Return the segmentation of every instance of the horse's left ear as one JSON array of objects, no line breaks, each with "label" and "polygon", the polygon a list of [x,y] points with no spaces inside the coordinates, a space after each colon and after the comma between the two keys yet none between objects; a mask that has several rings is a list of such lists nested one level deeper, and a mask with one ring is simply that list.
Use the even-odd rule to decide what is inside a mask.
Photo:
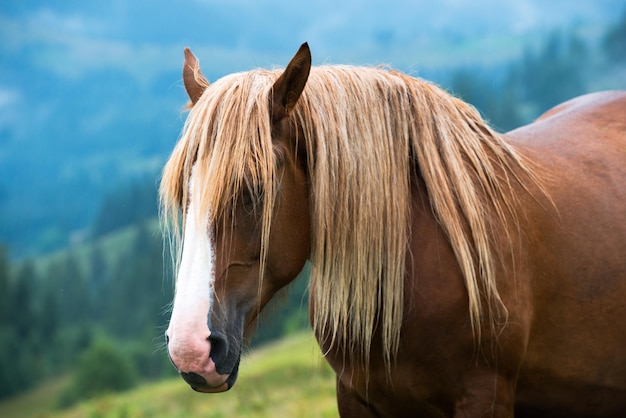
[{"label": "horse's left ear", "polygon": [[188,107],[190,108],[194,106],[210,83],[208,81],[200,71],[199,63],[188,47],[184,49],[183,80],[188,95],[191,101]]},{"label": "horse's left ear", "polygon": [[272,92],[272,109],[275,118],[285,116],[294,108],[304,89],[310,72],[311,64],[311,55],[308,43],[303,43],[284,71],[274,84]]}]

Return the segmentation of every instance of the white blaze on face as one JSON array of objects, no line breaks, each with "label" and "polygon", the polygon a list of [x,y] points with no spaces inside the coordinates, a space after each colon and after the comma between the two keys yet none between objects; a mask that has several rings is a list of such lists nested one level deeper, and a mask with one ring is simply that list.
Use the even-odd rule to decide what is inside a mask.
[{"label": "white blaze on face", "polygon": [[209,235],[209,228],[197,216],[195,207],[198,201],[198,193],[193,192],[193,170],[190,182],[190,198],[184,231],[182,257],[177,277],[173,309],[167,333],[169,340],[168,348],[171,359],[181,372],[193,372],[206,376],[215,373],[215,366],[209,357],[210,351],[210,343],[208,339],[211,332],[208,326],[208,317],[213,300],[214,264],[214,252]]}]

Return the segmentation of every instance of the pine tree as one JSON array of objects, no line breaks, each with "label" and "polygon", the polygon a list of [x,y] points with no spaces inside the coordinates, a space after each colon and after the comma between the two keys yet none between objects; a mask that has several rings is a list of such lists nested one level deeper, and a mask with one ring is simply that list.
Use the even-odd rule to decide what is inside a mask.
[{"label": "pine tree", "polygon": [[36,323],[35,305],[36,277],[34,266],[31,261],[26,261],[18,271],[15,282],[13,286],[12,299],[12,308],[10,314],[10,322],[18,338],[23,341],[27,341],[38,327]]}]

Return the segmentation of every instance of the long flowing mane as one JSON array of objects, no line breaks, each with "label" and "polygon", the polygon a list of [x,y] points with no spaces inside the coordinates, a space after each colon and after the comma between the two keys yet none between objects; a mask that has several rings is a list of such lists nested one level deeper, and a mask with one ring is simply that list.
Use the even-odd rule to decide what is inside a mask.
[{"label": "long flowing mane", "polygon": [[[494,227],[507,231],[514,220],[515,201],[509,184],[516,172],[528,172],[517,153],[485,124],[475,109],[429,83],[391,70],[346,66],[313,67],[303,94],[291,117],[301,129],[307,150],[310,188],[312,241],[311,246],[311,292],[314,309],[313,327],[317,335],[339,345],[367,364],[373,332],[378,327],[382,331],[385,359],[390,362],[398,347],[402,321],[406,255],[410,235],[411,185],[419,178],[426,188],[433,211],[449,240],[466,281],[472,327],[479,336],[485,314],[492,322],[506,311],[498,294],[495,273],[499,255],[491,237]],[[161,188],[162,214],[180,241],[178,219],[185,217],[191,171],[195,164],[194,187],[200,187],[201,206],[198,216],[216,223],[244,188],[261,189],[267,198],[262,202],[263,248],[267,249],[274,199],[279,187],[276,159],[272,145],[269,94],[281,71],[255,70],[223,77],[208,88],[190,112],[181,137],[163,173]]]}]

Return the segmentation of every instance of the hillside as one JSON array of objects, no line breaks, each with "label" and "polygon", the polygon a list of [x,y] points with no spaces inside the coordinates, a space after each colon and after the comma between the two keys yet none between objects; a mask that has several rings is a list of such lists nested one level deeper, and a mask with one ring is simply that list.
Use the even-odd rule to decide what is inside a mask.
[{"label": "hillside", "polygon": [[[24,395],[18,398],[0,403],[0,416],[11,416],[17,418],[77,418],[92,417],[107,418],[130,417],[147,417],[154,418],[252,416],[257,417],[337,417],[334,384],[334,374],[322,357],[311,333],[301,333],[264,347],[247,355],[243,359],[237,384],[231,391],[221,394],[199,394],[192,391],[181,378],[170,379],[157,383],[144,385],[132,391],[114,395],[110,395],[84,402],[69,410],[57,411],[49,410],[55,393],[61,390],[61,385],[50,385],[47,390]],[[42,405],[40,410],[34,405]]]},{"label": "hillside", "polygon": [[[55,376],[84,371],[88,364],[79,362],[83,355],[98,349],[103,340],[114,347],[128,364],[129,384],[171,376],[174,370],[162,349],[173,291],[171,270],[156,219],[148,218],[141,222],[108,234],[90,242],[11,266],[7,261],[6,252],[0,247],[0,367],[0,399],[17,395]],[[254,348],[308,327],[307,293],[308,271],[306,267],[298,279],[264,309],[250,344]],[[65,396],[68,402],[84,397],[83,393]],[[29,378],[36,373],[39,379]]]}]

